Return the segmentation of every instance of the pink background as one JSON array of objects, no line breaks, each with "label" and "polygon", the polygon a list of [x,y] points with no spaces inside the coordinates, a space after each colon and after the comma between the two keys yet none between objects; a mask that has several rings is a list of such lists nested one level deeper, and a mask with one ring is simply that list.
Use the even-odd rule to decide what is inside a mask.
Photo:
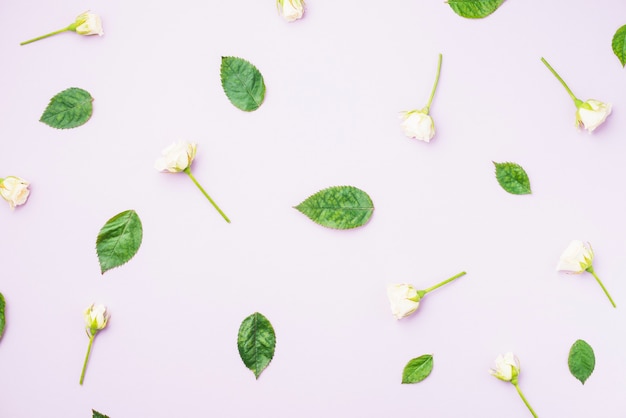
[{"label": "pink background", "polygon": [[[13,212],[0,204],[1,291],[7,300],[7,328],[0,344],[0,417],[91,417],[91,407],[112,417],[390,417],[394,416],[526,418],[530,415],[512,386],[488,375],[496,355],[513,350],[522,362],[520,385],[540,417],[623,417],[625,407],[626,251],[625,142],[626,74],[611,49],[612,34],[626,22],[624,0],[580,1],[507,0],[496,13],[483,20],[463,20],[442,1],[310,0],[304,20],[288,25],[277,15],[273,0],[144,2],[5,0],[0,6],[0,45],[3,75],[0,79],[0,176],[18,175],[32,182],[30,201]],[[333,231],[316,225],[292,208],[318,189],[346,183],[367,190],[377,207],[369,225],[355,231]],[[127,264],[101,276],[94,248],[97,233],[107,219],[126,209],[136,209],[144,225],[144,240],[138,254]],[[220,56],[240,56],[254,63],[264,75],[268,93],[258,111],[245,114],[228,103],[219,81]],[[278,337],[275,358],[257,381],[239,358],[235,340],[241,320],[258,310],[273,323]],[[55,130],[37,121],[51,97],[67,87],[83,87],[95,97],[93,118],[74,130]],[[226,224],[186,176],[160,174],[152,167],[161,150],[178,138],[199,143],[193,173],[234,222]],[[391,316],[385,291],[387,283],[410,282],[423,289],[464,269],[468,275],[428,296],[413,317],[398,322]],[[613,103],[615,112],[592,136],[573,127],[575,106],[540,60],[543,55],[582,100],[593,98]],[[431,111],[438,133],[430,144],[403,137],[397,112],[422,107],[429,96],[439,51],[444,54],[440,84]],[[558,258],[573,238],[591,242],[596,252],[595,268],[619,306],[614,310],[591,275],[570,276],[554,271]],[[77,385],[87,344],[81,312],[92,302],[107,304],[112,315],[109,327],[96,338],[84,386]],[[19,42],[69,24],[78,13],[90,8],[102,16],[106,35],[101,38],[64,34],[20,48]],[[512,161],[524,166],[531,180],[533,195],[514,197],[496,183],[492,161]],[[584,387],[569,374],[567,363],[568,348],[579,338],[593,345],[597,368]],[[435,355],[431,377],[416,385],[400,385],[402,368],[410,359],[426,353]]]}]

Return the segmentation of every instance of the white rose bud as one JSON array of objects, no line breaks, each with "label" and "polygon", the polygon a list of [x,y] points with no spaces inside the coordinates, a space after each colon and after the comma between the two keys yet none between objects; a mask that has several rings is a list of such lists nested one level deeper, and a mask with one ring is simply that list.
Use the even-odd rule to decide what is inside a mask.
[{"label": "white rose bud", "polygon": [[587,129],[590,133],[603,123],[611,113],[611,104],[591,99],[584,102],[579,106],[577,107],[576,118],[576,127]]},{"label": "white rose bud", "polygon": [[401,125],[405,135],[410,138],[414,138],[423,141],[428,142],[435,136],[435,128],[433,119],[425,110],[413,110],[409,111],[401,112],[401,118],[403,118]]},{"label": "white rose bud", "polygon": [[288,22],[292,22],[301,18],[304,14],[305,4],[303,0],[277,0],[277,7],[280,15]]},{"label": "white rose bud", "polygon": [[564,271],[570,273],[578,274],[583,272],[592,267],[592,263],[594,256],[594,254],[590,244],[577,240],[573,240],[561,256],[557,268],[558,271]]},{"label": "white rose bud", "polygon": [[87,332],[89,336],[94,336],[100,331],[106,327],[109,317],[106,306],[100,305],[96,305],[92,304],[85,310],[84,314],[84,318]]},{"label": "white rose bud", "polygon": [[87,11],[78,16],[74,24],[75,26],[75,32],[81,35],[97,35],[101,36],[104,34],[102,26],[101,18],[96,14]]},{"label": "white rose bud", "polygon": [[9,176],[3,179],[0,179],[0,195],[8,202],[11,209],[13,209],[17,206],[26,203],[30,192],[28,188],[30,183],[24,179],[14,176]]},{"label": "white rose bud", "polygon": [[396,319],[401,319],[411,314],[417,310],[421,298],[418,293],[415,287],[409,284],[395,284],[387,286],[387,294],[390,304],[392,313]]},{"label": "white rose bud", "polygon": [[160,171],[166,171],[172,173],[182,172],[191,166],[192,162],[195,157],[197,148],[197,144],[183,141],[179,141],[170,145],[162,151],[162,157],[157,160],[155,164],[155,168]]},{"label": "white rose bud", "polygon": [[509,352],[504,355],[505,356],[500,355],[496,358],[495,363],[495,368],[489,370],[489,373],[498,379],[516,384],[517,380],[520,370],[520,365],[519,361],[513,353]]}]

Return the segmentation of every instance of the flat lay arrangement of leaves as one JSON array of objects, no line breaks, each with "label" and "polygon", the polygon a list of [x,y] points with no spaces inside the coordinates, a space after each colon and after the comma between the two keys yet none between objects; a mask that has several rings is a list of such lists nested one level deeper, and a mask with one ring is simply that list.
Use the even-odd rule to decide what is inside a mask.
[{"label": "flat lay arrangement of leaves", "polygon": [[[415,184],[415,189],[401,188],[394,184],[385,184],[374,190],[373,184],[371,191],[369,185],[363,186],[371,192],[371,196],[364,190],[348,183],[358,184],[358,180],[353,183],[352,178],[358,178],[358,173],[347,180],[335,175],[331,166],[324,166],[323,170],[328,176],[335,177],[337,186],[331,186],[320,189],[306,190],[304,186],[299,190],[291,191],[291,203],[296,204],[289,209],[289,205],[283,208],[290,218],[290,222],[295,222],[304,233],[308,231],[316,231],[323,235],[324,239],[334,240],[339,242],[346,237],[354,238],[349,230],[359,229],[354,234],[365,233],[378,226],[379,222],[388,227],[394,222],[400,225],[405,223],[406,219],[401,218],[395,213],[393,206],[384,206],[380,203],[384,200],[382,196],[401,196],[415,194],[421,185],[421,181],[427,182],[429,178],[423,179],[411,179]],[[151,172],[159,183],[159,193],[163,194],[157,198],[167,198],[177,203],[181,217],[196,216],[197,212],[187,210],[191,208],[199,207],[206,208],[206,218],[211,219],[207,222],[213,222],[216,217],[215,209],[226,223],[231,224],[231,220],[211,196],[204,188],[192,172],[192,165],[196,159],[199,143],[191,142],[192,138],[161,138],[153,139],[151,149],[145,151],[146,155],[157,156],[160,148],[164,145],[165,141],[176,141],[161,150],[161,155],[155,161]],[[226,112],[236,113],[239,121],[247,121],[242,123],[254,124],[257,118],[261,118],[275,109],[270,96],[266,98],[267,88],[269,87],[269,94],[282,80],[271,73],[272,66],[257,60],[255,56],[250,58],[260,66],[258,67],[246,59],[235,56],[221,56],[221,61],[219,65],[219,82],[216,76],[208,78],[201,83],[209,83],[217,91],[220,85],[224,95],[230,104],[220,95],[224,103],[223,108],[212,109],[212,116],[218,118]],[[386,294],[392,316],[397,320],[403,319],[402,326],[406,325],[410,328],[417,328],[421,322],[430,321],[437,323],[437,311],[433,308],[431,312],[430,306],[435,306],[438,302],[437,297],[433,297],[433,305],[425,306],[421,305],[425,297],[436,290],[441,289],[435,293],[456,292],[466,292],[468,288],[477,289],[481,286],[480,277],[461,280],[457,282],[458,279],[468,274],[464,271],[449,277],[456,269],[443,276],[448,278],[444,280],[434,280],[428,283],[431,287],[423,287],[419,288],[412,284],[406,283],[398,283],[398,278],[388,277],[366,277],[359,269],[367,270],[363,267],[369,261],[365,259],[360,261],[363,264],[355,264],[354,269],[359,272],[354,274],[363,274],[362,286],[370,288],[376,286],[379,299],[384,301],[385,289],[381,282],[387,281]],[[149,204],[134,206],[135,202],[128,202],[128,207],[135,207],[139,209],[146,222],[142,222],[136,210],[132,209],[125,210],[111,217],[102,225],[101,221],[92,221],[94,234],[100,224],[101,226],[95,240],[95,249],[101,276],[109,271],[126,265],[141,251],[147,251],[141,249],[144,237],[144,226],[147,234],[157,233],[159,221],[168,226],[168,220],[155,220],[151,212],[148,216]],[[268,318],[259,312],[254,312],[242,320],[238,330],[232,329],[233,341],[236,335],[236,347],[240,358],[244,366],[254,374],[255,380],[254,385],[261,385],[271,378],[274,370],[268,368],[272,363],[275,368],[281,360],[281,352],[275,360],[277,341],[276,331]],[[70,87],[54,95],[41,115],[39,122],[56,129],[52,131],[33,120],[34,123],[46,131],[58,133],[60,135],[67,135],[74,132],[65,131],[83,126],[89,122],[94,112],[93,103],[95,98],[87,91],[77,87]],[[443,53],[438,55],[436,70],[432,79],[428,80],[419,79],[419,85],[425,85],[424,90],[432,85],[429,97],[422,108],[406,107],[410,110],[400,112],[400,127],[404,136],[418,141],[409,141],[405,139],[405,143],[420,144],[420,152],[436,154],[432,147],[438,145],[439,139],[428,145],[424,145],[423,142],[430,142],[435,136],[435,123],[430,113],[433,102],[441,81],[446,82],[446,74],[442,75]],[[576,109],[574,123],[578,130],[585,129],[589,134],[594,133],[591,137],[595,140],[603,137],[602,129],[596,130],[608,121],[610,123],[609,117],[613,110],[613,104],[594,99],[581,100],[576,96],[562,77],[546,59],[541,56],[538,48],[537,58],[534,62],[541,68],[544,73],[551,72],[552,80],[556,79],[562,87],[553,87],[564,89],[574,103]],[[554,279],[562,279],[557,283],[562,286],[568,286],[567,280],[571,280],[571,276],[594,278],[613,308],[617,308],[616,303],[609,291],[594,269],[594,251],[588,242],[573,240],[562,254],[557,264],[556,271],[566,273]],[[496,181],[503,190],[509,194],[516,195],[531,195],[524,197],[513,197],[501,192],[499,189],[493,194],[507,199],[515,204],[532,203],[536,196],[531,188],[531,179],[521,164],[506,160],[501,162],[492,161]],[[9,208],[4,208],[2,216],[5,218],[5,222],[11,222],[17,219],[33,205],[47,204],[52,205],[64,203],[62,202],[35,202],[29,203],[32,185],[42,184],[43,188],[46,183],[39,179],[39,183],[26,172],[25,176],[32,179],[34,183],[17,176],[10,175],[0,179],[0,195],[7,203]],[[418,395],[425,385],[442,384],[434,378],[444,363],[451,360],[448,358],[444,358],[438,355],[438,368],[434,369],[434,358],[437,353],[418,355],[428,350],[427,346],[423,350],[417,347],[416,352],[407,356],[403,361],[415,355],[418,356],[409,360],[402,371],[400,384],[409,386],[404,388],[415,392],[411,392]],[[93,353],[95,337],[100,334],[103,330],[108,329],[111,315],[108,308],[104,305],[92,303],[83,313],[84,328],[88,338],[87,348],[78,382],[81,386],[90,381],[97,380],[99,375],[92,370],[89,374],[89,379],[85,379],[90,361],[99,361]],[[579,339],[571,345],[567,358],[558,359],[563,364],[562,373],[566,375],[565,362],[572,376],[584,386],[589,380],[588,385],[600,379],[599,373],[590,382],[589,379],[594,371],[596,364],[594,349],[585,340]],[[506,353],[495,358],[495,367],[489,370],[490,374],[500,380],[513,385],[529,413],[535,418],[539,415],[532,406],[520,387],[520,377],[521,367],[519,359],[511,352]],[[477,25],[481,25],[476,19],[484,19],[493,14],[504,4],[506,0],[448,0],[445,6],[449,14],[451,9],[453,13],[463,18],[472,20]],[[210,243],[218,239],[213,235],[218,228],[217,223],[231,231],[238,227],[241,219],[240,224],[245,226],[247,221],[252,223],[255,219],[246,219],[245,215],[251,212],[246,213],[239,207],[229,207],[227,195],[225,207],[229,213],[233,212],[233,224],[225,227],[222,221],[218,219],[212,224],[216,229],[209,231],[198,231],[181,228],[177,233],[177,241],[166,244],[174,246],[185,246],[195,238],[200,237]],[[67,32],[73,32],[80,35],[96,35],[103,36],[102,20],[100,16],[88,11],[77,16],[74,22],[63,28],[20,43],[19,45],[25,45]],[[312,5],[301,0],[269,0],[276,7],[278,16],[276,21],[290,28],[309,13],[306,9]],[[320,278],[319,283],[303,283],[299,281],[298,272],[293,272],[294,287],[290,289],[281,289],[284,298],[300,299],[308,303],[307,286],[318,285],[332,286],[332,280],[341,280],[341,277]],[[196,187],[191,186],[197,195],[198,190],[202,193],[212,207],[208,207],[207,203],[203,198],[194,199],[183,195],[184,191],[172,186],[177,183],[167,183],[166,176],[156,175],[154,169],[161,173],[174,174],[184,173]],[[610,43],[614,54],[618,59],[623,68],[626,64],[626,24],[616,31]],[[278,328],[281,338],[280,350],[304,350],[302,356],[311,355],[311,353],[304,353],[305,348],[300,347],[287,337],[289,327],[278,321],[276,317],[278,316],[275,312],[271,312],[271,316]],[[11,328],[5,333],[8,318],[9,322],[14,320],[14,315],[7,316],[7,307],[4,296],[0,292],[0,347],[11,338]],[[181,281],[181,287],[189,285],[183,281],[187,279],[187,272],[184,260],[172,259],[168,256],[164,256],[159,261],[165,265],[174,265],[179,267],[173,267],[180,276],[173,279]],[[197,322],[196,327],[203,333],[221,318],[209,317],[203,318],[188,318],[188,320]],[[218,151],[212,152],[220,147],[210,147],[203,144],[201,149],[207,165],[219,158]],[[540,194],[539,184],[546,179],[539,176],[546,173],[532,167],[533,171],[529,170],[533,181],[533,186],[538,186],[535,190],[535,194]],[[210,251],[205,248],[201,248],[204,252],[200,257],[206,256],[204,263],[211,265],[211,258],[206,254],[210,253],[212,257],[219,257],[220,245],[216,243],[217,247],[212,247]],[[601,272],[605,272],[608,285],[613,289],[613,284],[618,278],[617,273],[604,266],[600,266]],[[598,309],[599,304],[606,304],[606,301],[599,303],[596,299],[601,297],[591,293],[584,296],[588,302],[587,309]],[[450,265],[457,262],[456,259],[464,256],[458,247],[450,244],[451,249],[448,255]],[[246,262],[253,264],[258,262],[250,248],[241,247],[242,257],[246,257]],[[450,56],[446,51],[446,72],[462,72],[463,68],[454,68],[454,59],[447,60]],[[225,281],[231,278],[218,271],[212,273],[211,277],[202,278],[208,280]],[[274,271],[264,271],[259,268],[258,281],[262,283],[269,280]],[[431,71],[435,70],[434,57],[425,56],[423,60],[424,66]],[[389,344],[389,352],[384,355],[397,358],[401,356],[399,348]],[[218,185],[223,178],[220,174],[207,177],[207,184]],[[437,97],[438,105],[437,113],[445,114],[445,107],[440,92]],[[128,268],[132,265],[151,262],[151,260],[145,260],[142,253],[142,257],[138,257],[127,267],[122,267],[120,271]],[[259,212],[268,202],[251,201],[250,205]],[[421,341],[428,342],[431,337],[427,331],[417,330]],[[243,306],[237,299],[227,301],[249,312],[255,307]],[[284,367],[302,368],[303,376],[307,370],[308,364],[294,364],[292,365],[280,365]],[[259,142],[263,141],[269,152],[278,152],[266,138],[261,138]],[[12,310],[12,306],[29,303],[26,301],[20,300],[9,295]],[[319,300],[317,309],[324,309],[330,307],[330,298],[329,301]],[[324,257],[320,254],[318,258],[316,255],[315,268],[325,264]],[[181,102],[169,103],[172,108],[179,110],[187,105]],[[485,151],[484,160],[480,162],[482,168],[487,166],[490,160],[489,155]],[[92,409],[93,418],[109,418],[108,416]],[[538,271],[556,276],[554,270],[536,267]],[[411,207],[411,214],[417,218],[422,216],[418,208]],[[259,303],[263,303],[263,289],[254,289],[249,292],[259,292]],[[267,189],[273,191],[281,189],[277,184],[267,184]],[[520,255],[520,263],[533,263],[533,259],[525,259],[526,255]],[[164,320],[163,331],[165,337],[168,333],[167,327],[173,324]],[[466,92],[458,93],[447,91],[448,100],[455,95],[463,96]],[[415,259],[415,264],[423,263],[428,259],[429,255]],[[150,166],[141,161],[141,171],[149,172]],[[484,183],[497,188],[493,182],[493,172],[491,172],[491,180],[486,179]],[[298,100],[291,98],[294,106],[299,100],[306,101],[299,94],[294,93]],[[565,66],[558,65],[554,65],[559,68],[563,75],[568,76]],[[333,251],[348,251],[351,242],[344,247],[339,247]],[[151,317],[155,314],[142,312],[146,320],[154,321]],[[54,43],[50,40],[45,47],[42,42],[41,48],[54,48]],[[194,171],[197,175],[203,167],[198,165],[200,160],[194,167]],[[28,47],[21,50],[37,53],[36,47]],[[114,106],[111,101],[103,101],[102,107]],[[311,172],[310,178],[317,181],[319,173]],[[310,338],[329,338],[331,337],[318,335],[311,333]],[[497,413],[505,417],[508,411],[493,411],[495,417]],[[93,292],[103,292],[101,288],[93,284]],[[447,308],[462,311],[465,307],[450,306]],[[238,194],[245,194],[247,190],[239,189],[232,192]],[[101,112],[100,105],[98,105],[98,120],[106,112]],[[192,125],[192,129],[198,129],[197,136],[204,137],[203,132]],[[548,107],[559,107],[561,103],[549,103]],[[269,84],[266,87],[265,78],[259,69],[263,69]],[[117,273],[109,273],[106,280],[100,280],[106,282]],[[377,200],[376,216],[374,216],[375,207],[372,196]],[[347,299],[354,297],[348,293],[341,296]],[[381,338],[373,332],[368,338]],[[544,404],[549,403],[551,399],[547,398],[540,401]],[[275,199],[275,195],[268,193],[268,200]],[[463,355],[463,347],[458,347],[459,356]],[[389,146],[393,146],[399,141],[389,141]],[[459,167],[459,172],[453,174],[459,177],[463,175]],[[485,264],[488,264],[489,254],[485,254]],[[253,382],[249,372],[243,369],[249,379]],[[176,112],[172,111],[167,117],[175,117]],[[467,22],[469,21],[452,15],[455,19]],[[217,57],[215,57],[215,74],[217,74]],[[572,233],[578,233],[576,227],[572,225]],[[433,251],[442,247],[432,244]],[[215,143],[227,139],[214,138]],[[94,154],[87,154],[85,158],[94,158]],[[50,156],[62,160],[63,155]],[[276,228],[288,228],[288,226],[276,225]],[[520,318],[524,318],[524,313],[516,313]],[[346,154],[343,158],[348,159],[354,156]],[[541,373],[540,369],[535,369],[536,376]],[[616,291],[617,301],[621,300],[620,295]],[[407,229],[407,235],[416,233]],[[63,43],[59,36],[55,42]],[[420,237],[418,238],[428,241],[429,237]],[[224,247],[238,244],[226,243]],[[127,300],[120,300],[115,302],[121,304]],[[493,352],[499,351],[498,347],[493,347]],[[214,353],[207,352],[207,356],[214,356]],[[129,180],[128,184],[123,186],[128,187],[133,182]],[[595,283],[593,284],[595,291],[599,293]],[[363,310],[369,310],[364,302]],[[242,112],[232,109],[231,104]],[[389,113],[393,115],[394,109],[389,109]],[[76,129],[77,133],[87,128]],[[445,386],[441,386],[441,391],[446,391]],[[563,121],[554,120],[555,125]],[[503,231],[501,235],[506,235],[509,231]],[[312,268],[309,266],[302,266],[303,269]],[[116,322],[118,318],[116,308],[115,313]],[[282,255],[276,254],[277,261]],[[494,311],[492,315],[498,315],[498,311]],[[283,312],[286,317],[291,312]],[[115,212],[108,213],[107,217],[111,216]],[[463,231],[459,231],[459,235],[465,234]],[[213,254],[216,248],[218,248],[217,254]],[[512,291],[510,297],[516,297]],[[412,332],[404,329],[400,332]],[[262,106],[262,111],[255,112]],[[451,175],[455,168],[450,168]],[[398,130],[397,121],[394,128]],[[91,146],[94,144],[86,144],[85,147]],[[263,306],[259,309],[266,312]],[[442,116],[442,120],[450,121]],[[198,175],[202,180],[206,177]],[[140,196],[138,202],[143,203]],[[108,297],[112,297],[110,293],[106,293]],[[346,363],[353,359],[345,359]],[[259,377],[265,372],[263,379]],[[472,415],[472,411],[468,411],[468,415]],[[142,270],[148,271],[143,265]],[[429,296],[428,304],[432,303]],[[213,41],[219,43],[219,38]],[[186,176],[171,176],[177,178]],[[106,201],[106,195],[101,198]],[[449,290],[443,290],[444,285]],[[440,305],[446,305],[444,300]],[[125,319],[120,317],[120,323]],[[531,396],[534,402],[536,396]],[[107,42],[105,38],[100,42]],[[53,196],[50,192],[46,196]],[[29,208],[22,208],[26,204]],[[595,237],[590,239],[596,242]],[[489,343],[484,341],[483,346]],[[235,348],[232,343],[232,352]],[[92,40],[84,40],[84,42],[93,41]],[[505,240],[501,245],[506,245]],[[490,379],[495,385],[495,380]],[[97,96],[101,96],[94,90]],[[412,92],[410,96],[416,96]],[[89,124],[95,124],[95,120]],[[468,130],[473,129],[469,125]],[[438,129],[438,135],[442,135]],[[583,137],[588,138],[587,133]],[[190,259],[194,257],[190,253]],[[4,355],[0,350],[0,356]],[[426,381],[431,375],[434,376]],[[66,139],[61,137],[60,141]],[[523,162],[521,158],[517,161]],[[234,167],[233,171],[239,169]],[[604,251],[598,247],[600,252]],[[156,115],[155,120],[160,116]],[[584,276],[583,273],[590,273]],[[181,136],[186,135],[181,132]],[[396,137],[401,137],[400,133]],[[95,268],[95,258],[93,264]],[[470,267],[466,267],[469,272]],[[323,282],[328,279],[328,283]],[[612,308],[610,312],[615,312]],[[359,347],[355,347],[356,352]],[[492,353],[487,353],[490,357]],[[422,384],[410,386],[418,383]],[[82,37],[73,37],[79,39]],[[618,115],[612,117],[618,118]],[[394,352],[396,347],[398,351]],[[517,159],[514,155],[512,158]],[[80,311],[77,315],[79,318]],[[523,408],[522,404],[518,405]],[[550,61],[558,61],[556,59]],[[539,64],[539,60],[543,65]]]}]

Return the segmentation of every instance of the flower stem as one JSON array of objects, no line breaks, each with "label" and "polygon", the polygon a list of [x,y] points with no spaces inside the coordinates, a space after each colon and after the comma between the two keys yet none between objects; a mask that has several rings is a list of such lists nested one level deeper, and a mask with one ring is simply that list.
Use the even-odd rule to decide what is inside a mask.
[{"label": "flower stem", "polygon": [[569,95],[572,99],[577,107],[581,107],[579,106],[583,104],[582,100],[578,99],[562,78],[560,76],[547,61],[542,56],[541,60],[552,73],[559,81],[563,86],[566,90]]},{"label": "flower stem", "polygon": [[427,104],[424,109],[426,112],[426,114],[428,114],[437,88],[440,76],[441,67],[442,61],[442,55],[440,52],[438,59],[437,73],[430,97]]},{"label": "flower stem", "polygon": [[599,284],[610,301],[613,307],[616,308],[616,305],[605,286],[603,284],[600,279],[595,272],[593,268],[594,267],[589,267],[586,271],[590,272]]},{"label": "flower stem", "polygon": [[72,30],[71,25],[67,27],[38,37],[25,41],[20,43],[20,45],[25,45],[45,38],[61,33]]},{"label": "flower stem", "polygon": [[519,395],[529,410],[533,416],[535,418],[539,417],[537,415],[529,403],[519,387],[519,385],[518,384],[514,384],[515,387]]},{"label": "flower stem", "polygon": [[213,206],[228,223],[232,222],[231,221],[215,202],[198,182],[193,175],[189,167],[187,167],[184,171],[191,179],[194,183],[200,190],[205,196]]},{"label": "flower stem", "polygon": [[460,273],[435,285],[424,290],[423,289],[424,294],[428,293],[448,283],[453,281],[462,276],[466,274],[466,272],[464,271]]},{"label": "flower stem", "polygon": [[95,336],[96,335],[91,335],[89,338],[89,343],[87,352],[85,358],[80,378],[80,385],[84,384],[83,383],[85,374],[93,343]]}]

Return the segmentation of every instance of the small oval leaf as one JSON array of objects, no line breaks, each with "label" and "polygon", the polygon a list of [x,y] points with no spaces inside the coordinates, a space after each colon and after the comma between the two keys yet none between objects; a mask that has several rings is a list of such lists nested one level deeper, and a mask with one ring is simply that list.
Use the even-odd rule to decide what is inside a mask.
[{"label": "small oval leaf", "polygon": [[499,163],[493,162],[496,169],[496,177],[498,182],[504,190],[512,194],[520,195],[525,194],[531,194],[530,182],[527,174],[523,168],[519,165],[511,162]]},{"label": "small oval leaf", "polygon": [[93,110],[92,104],[93,100],[92,96],[85,90],[78,88],[69,88],[59,93],[52,98],[41,117],[40,121],[56,129],[68,129],[80,126],[86,123],[91,117]]},{"label": "small oval leaf", "polygon": [[493,13],[505,0],[448,0],[448,3],[454,12],[462,17],[474,19],[483,18]]},{"label": "small oval leaf", "polygon": [[427,354],[413,359],[408,362],[403,371],[402,378],[402,384],[411,384],[420,382],[429,376],[433,368],[433,355]]},{"label": "small oval leaf", "polygon": [[257,312],[244,319],[239,328],[237,344],[240,356],[246,367],[253,372],[257,380],[261,373],[270,363],[274,355],[276,343],[276,338],[274,330],[268,318]]},{"label": "small oval leaf", "polygon": [[129,261],[137,252],[141,244],[143,233],[141,221],[137,214],[134,210],[128,210],[118,214],[107,221],[100,231],[97,238],[96,247],[102,274],[109,270],[122,265]]},{"label": "small oval leaf", "polygon": [[220,73],[222,86],[226,95],[233,105],[244,111],[253,111],[259,108],[264,99],[266,89],[263,77],[257,68],[249,62],[243,59],[235,57],[222,57]]},{"label": "small oval leaf", "polygon": [[0,338],[1,340],[5,329],[6,319],[5,314],[6,304],[4,296],[0,292]]},{"label": "small oval leaf", "polygon": [[109,417],[94,410],[92,410],[93,416],[92,414],[92,418],[109,418]]},{"label": "small oval leaf", "polygon": [[572,375],[584,385],[585,381],[590,377],[595,367],[595,356],[592,348],[586,341],[578,339],[572,346],[569,353],[568,362],[569,369]]},{"label": "small oval leaf", "polygon": [[326,227],[336,229],[349,229],[359,227],[365,225],[369,220],[374,210],[373,202],[366,192],[352,186],[334,186],[320,191],[307,198],[295,208],[315,222]]},{"label": "small oval leaf", "polygon": [[612,48],[614,53],[620,61],[623,67],[626,65],[626,24],[617,30],[612,40]]}]

